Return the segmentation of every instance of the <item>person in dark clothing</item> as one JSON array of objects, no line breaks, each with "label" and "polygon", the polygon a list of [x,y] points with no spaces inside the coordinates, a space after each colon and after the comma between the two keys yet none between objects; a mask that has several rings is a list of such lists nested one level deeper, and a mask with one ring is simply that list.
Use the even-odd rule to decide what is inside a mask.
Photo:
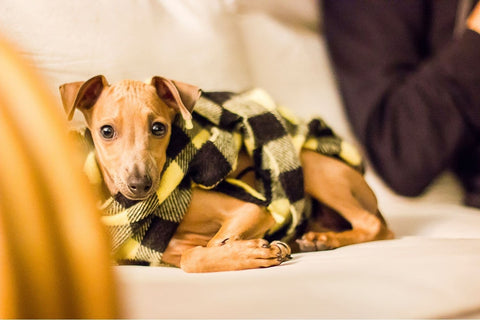
[{"label": "person in dark clothing", "polygon": [[466,0],[323,0],[324,27],[327,43],[349,120],[355,133],[365,148],[370,160],[378,173],[393,190],[402,195],[415,196],[421,194],[438,175],[449,168],[457,173],[465,188],[465,204],[480,208],[480,4]]}]

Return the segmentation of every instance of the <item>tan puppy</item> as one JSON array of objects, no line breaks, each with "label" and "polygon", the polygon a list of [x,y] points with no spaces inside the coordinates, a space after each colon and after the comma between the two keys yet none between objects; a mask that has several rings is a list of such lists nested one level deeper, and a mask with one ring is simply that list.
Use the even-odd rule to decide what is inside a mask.
[{"label": "tan puppy", "polygon": [[[98,163],[105,182],[105,196],[121,193],[125,197],[132,200],[146,199],[158,189],[171,133],[171,124],[176,114],[180,112],[188,124],[193,106],[201,93],[197,87],[155,76],[150,83],[126,80],[114,85],[109,85],[103,76],[97,76],[87,81],[65,84],[60,89],[65,110],[71,119],[75,109],[79,109],[84,115],[95,146]],[[270,243],[261,237],[274,225],[274,219],[266,209],[253,203],[245,202],[221,193],[194,188],[190,206],[163,254],[162,261],[178,266],[189,272],[203,272],[245,269],[278,265],[290,257],[291,248],[278,240]],[[294,252],[330,249],[361,242],[393,238],[393,234],[388,229],[378,210],[375,196],[360,173],[340,161],[311,151],[303,150],[300,157],[304,173],[305,191],[323,205],[316,207],[303,235],[296,241],[289,243]],[[232,176],[252,165],[252,159],[244,152],[240,152],[238,166]],[[254,187],[253,173],[242,176],[242,180]]]}]

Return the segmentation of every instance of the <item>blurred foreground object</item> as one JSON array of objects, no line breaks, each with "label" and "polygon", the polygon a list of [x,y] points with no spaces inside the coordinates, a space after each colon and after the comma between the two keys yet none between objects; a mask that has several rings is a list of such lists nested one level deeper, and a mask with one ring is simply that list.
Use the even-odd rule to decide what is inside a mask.
[{"label": "blurred foreground object", "polygon": [[68,138],[66,125],[56,101],[45,88],[41,78],[22,60],[9,43],[0,37],[0,69],[2,73],[0,80],[0,144],[1,148],[0,165],[0,318],[114,318],[118,316],[113,274],[110,261],[108,240],[101,225],[93,196],[74,155],[74,149]]}]

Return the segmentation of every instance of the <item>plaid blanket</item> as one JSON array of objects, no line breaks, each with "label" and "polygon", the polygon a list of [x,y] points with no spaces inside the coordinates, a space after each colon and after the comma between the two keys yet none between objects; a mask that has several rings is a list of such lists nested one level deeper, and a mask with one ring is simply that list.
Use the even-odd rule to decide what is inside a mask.
[{"label": "plaid blanket", "polygon": [[[114,258],[119,262],[127,261],[141,264],[154,265],[162,264],[162,255],[188,208],[194,186],[224,193],[242,200],[265,206],[277,222],[266,236],[270,239],[285,239],[295,234],[295,230],[308,215],[308,200],[304,193],[302,169],[299,158],[300,149],[306,148],[341,160],[363,172],[363,162],[357,151],[337,136],[322,119],[317,118],[305,123],[292,116],[287,110],[277,106],[267,93],[257,88],[241,93],[221,92],[204,92],[195,106],[193,114],[193,129],[186,129],[182,117],[177,117],[172,126],[171,140],[167,150],[167,158],[159,188],[155,194],[143,201],[131,201],[120,195],[107,199],[101,206],[103,213],[102,220],[112,236]],[[253,159],[257,186],[253,188],[236,178],[227,177],[235,168],[239,152],[243,147]],[[93,146],[87,130],[81,136],[88,151],[84,169],[91,182],[99,188],[103,182],[96,161]]]}]

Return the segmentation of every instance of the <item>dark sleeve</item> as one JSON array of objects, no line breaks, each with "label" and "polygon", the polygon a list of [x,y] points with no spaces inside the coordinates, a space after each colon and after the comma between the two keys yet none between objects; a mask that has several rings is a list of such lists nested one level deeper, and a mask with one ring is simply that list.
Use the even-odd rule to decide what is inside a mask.
[{"label": "dark sleeve", "polygon": [[323,6],[325,34],[347,113],[354,131],[364,146],[374,167],[387,183],[398,193],[411,196],[418,195],[442,171],[451,166],[459,149],[466,148],[465,142],[472,138],[474,132],[480,132],[480,67],[480,35],[468,29],[461,38],[451,41],[435,55],[430,54],[428,44],[429,18],[425,1],[415,0],[392,1],[386,0],[325,0]]}]

